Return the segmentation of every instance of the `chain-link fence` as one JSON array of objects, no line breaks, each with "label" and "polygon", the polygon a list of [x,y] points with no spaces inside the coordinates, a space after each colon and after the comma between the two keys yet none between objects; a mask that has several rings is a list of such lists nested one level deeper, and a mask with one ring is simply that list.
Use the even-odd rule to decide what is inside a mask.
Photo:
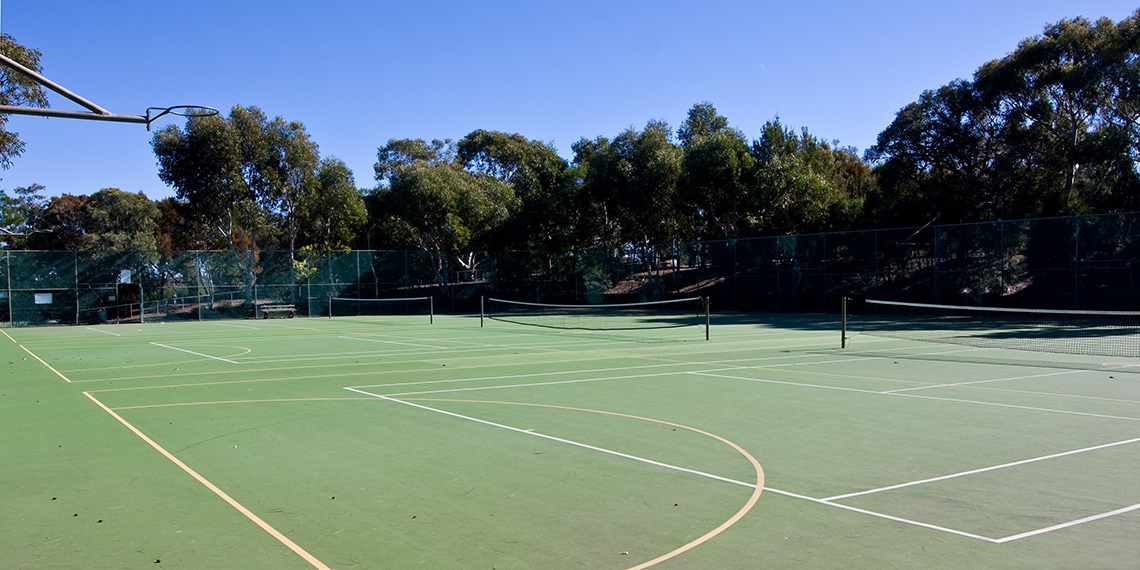
[{"label": "chain-link fence", "polygon": [[0,322],[6,326],[254,317],[259,305],[289,303],[302,315],[327,316],[331,297],[368,299],[433,296],[439,313],[475,313],[482,294],[513,300],[568,303],[624,302],[706,295],[719,311],[836,311],[843,296],[975,305],[1132,310],[1138,307],[1133,269],[1140,254],[1140,214],[1133,213],[829,233],[573,251],[558,255],[527,252],[483,254],[459,260],[425,251],[350,251],[302,252],[269,251],[116,252],[4,251],[0,273]]}]

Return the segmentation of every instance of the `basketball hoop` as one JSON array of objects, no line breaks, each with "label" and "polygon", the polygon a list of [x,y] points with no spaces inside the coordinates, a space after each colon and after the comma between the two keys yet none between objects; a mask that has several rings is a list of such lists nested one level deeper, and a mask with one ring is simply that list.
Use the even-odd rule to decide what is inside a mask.
[{"label": "basketball hoop", "polygon": [[148,131],[152,122],[166,115],[173,115],[185,117],[200,117],[215,116],[219,114],[219,110],[208,106],[190,105],[177,105],[168,107],[151,107],[147,109],[145,118]]},{"label": "basketball hoop", "polygon": [[167,107],[151,107],[146,110],[146,115],[129,115],[113,113],[61,86],[35,71],[0,53],[0,63],[27,76],[43,86],[89,110],[83,111],[4,105],[0,105],[0,115],[13,114],[133,123],[145,124],[148,131],[155,120],[167,115],[190,117],[218,116],[219,110],[210,107],[195,105],[178,105]]}]

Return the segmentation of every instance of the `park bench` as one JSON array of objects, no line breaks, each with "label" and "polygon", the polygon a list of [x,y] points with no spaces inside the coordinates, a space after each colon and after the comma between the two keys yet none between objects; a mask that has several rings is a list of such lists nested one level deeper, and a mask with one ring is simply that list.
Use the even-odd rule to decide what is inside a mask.
[{"label": "park bench", "polygon": [[268,318],[272,315],[279,315],[283,317],[294,318],[296,311],[295,305],[291,304],[267,304],[260,307],[262,315],[262,318]]}]

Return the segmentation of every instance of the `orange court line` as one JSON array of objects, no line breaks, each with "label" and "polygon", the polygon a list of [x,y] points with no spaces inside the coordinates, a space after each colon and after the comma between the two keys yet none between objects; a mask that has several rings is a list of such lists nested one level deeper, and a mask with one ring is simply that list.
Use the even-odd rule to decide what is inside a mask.
[{"label": "orange court line", "polygon": [[50,370],[66,382],[68,383],[72,383],[72,381],[53,367],[47,363],[37,355],[14,339],[6,332],[0,329],[0,333],[2,333],[10,340],[34,358],[44,366]]},{"label": "orange court line", "polygon": [[284,545],[307,561],[316,568],[323,570],[330,570],[328,566],[323,563],[227,494],[195,471],[97,399],[88,392],[82,392],[87,397],[156,450],[244,515]]},{"label": "orange court line", "polygon": [[43,365],[54,373],[66,382],[71,383],[72,381],[60,372],[40,358],[40,357],[22,345],[19,345],[23,350],[33,357]]}]

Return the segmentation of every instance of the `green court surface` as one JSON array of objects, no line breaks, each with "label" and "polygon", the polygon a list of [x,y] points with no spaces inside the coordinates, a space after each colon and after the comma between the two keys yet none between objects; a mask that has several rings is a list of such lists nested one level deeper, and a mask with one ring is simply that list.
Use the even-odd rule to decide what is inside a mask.
[{"label": "green court surface", "polygon": [[459,316],[399,317],[311,318],[5,329],[0,344],[0,557],[4,568],[655,568],[1140,568],[1140,360],[977,348],[855,335],[842,350],[836,317],[714,316],[709,342],[702,327],[616,332],[559,331]]}]

